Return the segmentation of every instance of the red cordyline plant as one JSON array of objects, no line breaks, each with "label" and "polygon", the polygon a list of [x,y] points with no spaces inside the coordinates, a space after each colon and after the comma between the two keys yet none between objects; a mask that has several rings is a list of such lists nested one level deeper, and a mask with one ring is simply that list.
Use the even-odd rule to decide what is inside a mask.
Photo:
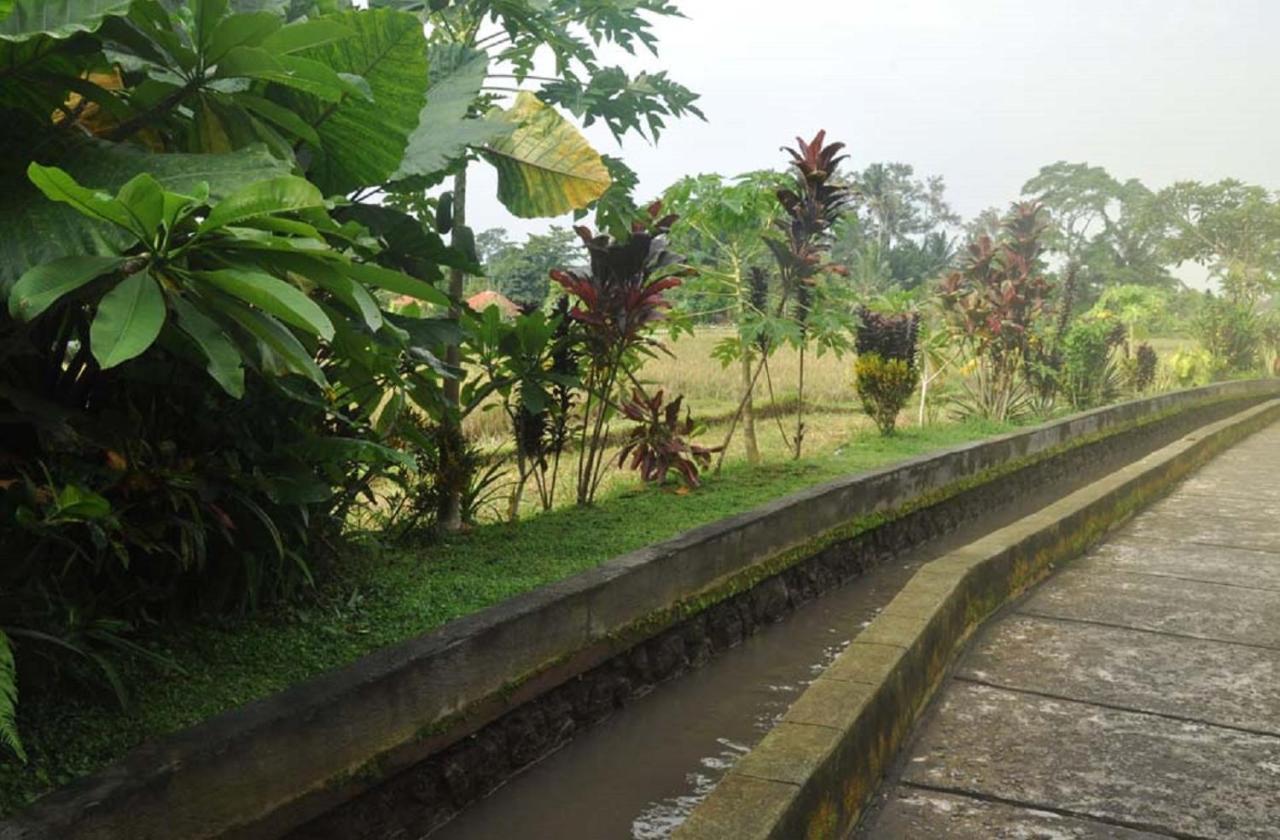
[{"label": "red cordyline plant", "polygon": [[793,303],[793,317],[799,327],[799,370],[797,384],[797,416],[794,437],[790,442],[795,459],[801,456],[804,433],[804,361],[809,338],[809,316],[813,306],[817,277],[824,272],[846,274],[844,267],[826,261],[832,242],[831,230],[853,201],[855,194],[848,186],[835,179],[836,170],[847,157],[840,154],[846,145],[838,142],[827,144],[825,131],[820,131],[810,142],[798,137],[796,148],[783,148],[791,155],[795,178],[795,187],[778,189],[776,196],[785,214],[774,223],[783,236],[766,240],[778,263],[782,289],[781,314],[790,299]]},{"label": "red cordyline plant", "polygon": [[825,145],[826,131],[819,131],[811,142],[797,137],[795,148],[782,147],[791,156],[796,178],[795,187],[778,189],[776,196],[785,214],[774,223],[777,230],[783,234],[781,239],[770,238],[766,241],[778,262],[784,294],[795,294],[796,285],[812,283],[814,277],[825,271],[844,273],[843,267],[824,262],[831,245],[831,230],[855,198],[849,186],[834,180],[836,169],[848,157],[840,154],[846,145],[838,142]]},{"label": "red cordyline plant", "polygon": [[603,234],[596,235],[587,227],[576,228],[590,254],[590,273],[553,269],[550,277],[577,300],[569,316],[583,325],[585,340],[583,385],[587,396],[582,406],[577,495],[579,505],[593,502],[607,462],[604,456],[610,418],[617,409],[615,394],[624,379],[639,389],[634,373],[644,355],[659,346],[649,335],[655,324],[663,319],[670,304],[664,294],[682,283],[682,277],[691,273],[679,256],[666,249],[666,235],[678,218],[673,215],[662,216],[662,204],[656,202],[647,209],[647,218],[634,223],[629,237],[620,241]]},{"label": "red cordyline plant", "polygon": [[998,420],[1006,420],[1026,395],[1021,378],[1033,347],[1035,325],[1047,311],[1051,286],[1040,271],[1041,237],[1048,225],[1041,216],[1042,206],[1034,202],[1017,203],[1003,225],[1003,235],[998,244],[985,234],[970,244],[962,266],[943,280],[939,294],[953,329],[975,355],[977,382],[965,411]]},{"label": "red cordyline plant", "polygon": [[621,467],[630,456],[630,468],[638,470],[645,483],[662,483],[672,471],[676,471],[688,488],[699,487],[699,470],[709,465],[713,449],[690,443],[688,438],[696,432],[696,426],[688,412],[682,421],[680,416],[683,396],[679,396],[664,406],[664,392],[660,390],[649,398],[638,388],[633,390],[631,399],[620,406],[621,413],[637,424],[630,432],[619,454],[618,463]]}]

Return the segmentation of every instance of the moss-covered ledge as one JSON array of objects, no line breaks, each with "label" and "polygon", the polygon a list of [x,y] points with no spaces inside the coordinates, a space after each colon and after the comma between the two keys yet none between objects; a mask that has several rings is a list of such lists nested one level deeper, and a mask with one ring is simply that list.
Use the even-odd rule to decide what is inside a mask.
[{"label": "moss-covered ledge", "polygon": [[1051,572],[1055,565],[1078,555],[1186,475],[1232,444],[1280,419],[1280,400],[1272,400],[1200,429],[1021,520],[924,566],[876,619],[793,704],[780,723],[727,776],[675,835],[676,840],[811,840],[849,836],[885,770],[971,633],[991,614]]},{"label": "moss-covered ledge", "polygon": [[364,792],[382,780],[422,761],[519,705],[583,673],[677,621],[764,580],[834,541],[979,482],[997,480],[1007,470],[1134,426],[1214,402],[1260,398],[1280,392],[1280,383],[1271,380],[1229,383],[1121,404],[825,484],[617,558],[602,566],[503,603],[226,714],[133,753],[117,765],[48,796],[20,817],[0,824],[0,838],[136,838],[275,837]]}]

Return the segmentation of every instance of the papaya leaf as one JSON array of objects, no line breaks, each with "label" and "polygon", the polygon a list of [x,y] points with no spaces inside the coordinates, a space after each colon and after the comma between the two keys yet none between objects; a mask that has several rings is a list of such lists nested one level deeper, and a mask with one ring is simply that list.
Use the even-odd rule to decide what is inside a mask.
[{"label": "papaya leaf", "polygon": [[90,327],[90,348],[102,369],[108,369],[138,356],[151,346],[159,335],[165,320],[166,310],[163,292],[148,272],[138,272],[125,278],[102,298]]},{"label": "papaya leaf", "polygon": [[587,206],[604,194],[611,182],[610,175],[599,153],[595,151],[577,129],[557,112],[526,91],[520,93],[511,109],[494,114],[493,118],[516,126],[512,134],[494,141],[483,148],[484,156],[498,169],[500,201],[515,215],[522,218],[553,217]]},{"label": "papaya leaf", "polygon": [[470,146],[482,145],[511,134],[516,128],[510,123],[494,119],[468,118],[468,111],[479,95],[488,71],[487,53],[459,44],[432,45],[428,56],[430,81],[427,91],[427,101],[420,114],[417,127],[409,138],[403,161],[392,180],[435,174],[444,169]]}]

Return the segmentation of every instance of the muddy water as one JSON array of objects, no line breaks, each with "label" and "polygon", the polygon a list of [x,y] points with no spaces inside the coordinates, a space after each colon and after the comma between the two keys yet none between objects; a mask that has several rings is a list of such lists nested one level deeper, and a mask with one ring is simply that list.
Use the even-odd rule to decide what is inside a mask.
[{"label": "muddy water", "polygon": [[805,606],[780,623],[765,628],[701,668],[658,687],[520,774],[431,835],[432,840],[659,840],[670,836],[734,763],[745,754],[775,725],[798,695],[879,612],[923,563],[1034,511],[1094,477],[1079,473],[1069,484],[1042,488],[1015,507],[995,511],[947,536],[920,547],[870,571]]}]

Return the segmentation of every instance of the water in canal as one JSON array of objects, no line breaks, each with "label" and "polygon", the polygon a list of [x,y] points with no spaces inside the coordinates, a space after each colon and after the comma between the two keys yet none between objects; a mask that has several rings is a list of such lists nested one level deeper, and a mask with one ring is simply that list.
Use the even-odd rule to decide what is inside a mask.
[{"label": "water in canal", "polygon": [[809,603],[778,624],[768,626],[703,666],[660,686],[574,738],[561,749],[526,770],[431,834],[431,840],[652,840],[669,837],[726,772],[771,729],[802,690],[876,616],[923,563],[1026,515],[1107,472],[1101,466],[1076,472],[1069,481],[1047,485],[1023,497],[1017,505],[994,510],[950,534],[905,553]]}]

